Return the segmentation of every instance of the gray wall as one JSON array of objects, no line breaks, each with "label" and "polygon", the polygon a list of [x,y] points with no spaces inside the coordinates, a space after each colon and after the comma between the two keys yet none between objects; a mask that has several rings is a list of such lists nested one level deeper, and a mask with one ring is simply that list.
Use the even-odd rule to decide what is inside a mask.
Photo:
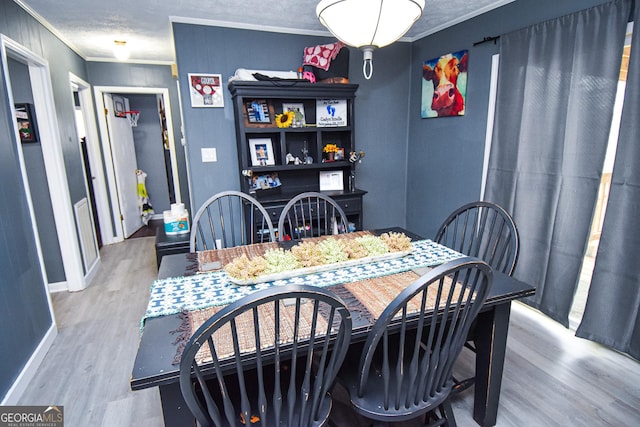
[{"label": "gray wall", "polygon": [[[0,341],[4,350],[0,353],[0,397],[5,395],[52,323],[32,229],[16,151],[13,116],[5,89],[7,76],[2,73],[0,77],[0,186],[0,287]],[[73,204],[86,196],[81,163],[81,156],[75,128],[73,101],[69,83],[69,71],[84,79],[87,79],[84,61],[25,12],[11,0],[0,0],[0,33],[4,34],[47,60],[49,64],[55,104],[65,165],[68,172],[69,188]],[[55,229],[43,229],[40,234],[55,235]],[[55,281],[59,278],[49,277]]]},{"label": "gray wall", "polygon": [[[407,166],[407,228],[427,237],[433,237],[439,225],[452,210],[464,203],[475,200],[480,197],[491,67],[491,56],[498,52],[499,44],[485,43],[474,47],[473,43],[479,41],[488,36],[496,36],[552,18],[607,2],[602,0],[561,1],[553,0],[519,0],[413,43],[412,48],[411,84],[408,159]],[[469,49],[469,62],[466,107],[465,116],[428,119],[420,119],[421,69],[424,61],[446,53],[463,49]]]},{"label": "gray wall", "polygon": [[[65,275],[60,247],[58,240],[51,201],[45,168],[40,138],[37,142],[21,144],[27,172],[28,181],[38,229],[42,231],[39,238],[42,251],[48,281],[53,283],[65,280]],[[13,99],[15,103],[27,103],[33,105],[33,94],[27,65],[10,58],[8,60]],[[37,126],[37,117],[34,118]]]},{"label": "gray wall", "polygon": [[[226,83],[238,68],[287,71],[297,69],[301,64],[304,47],[331,42],[329,38],[283,34],[174,23],[173,28],[183,105],[193,197],[193,205],[196,209],[210,196],[220,191],[239,188],[240,177],[237,163],[236,144],[232,102]],[[397,43],[374,53],[374,76],[368,82],[362,75],[362,53],[352,48],[350,54],[350,82],[361,85],[356,94],[356,109],[355,126],[356,148],[366,151],[366,156],[357,167],[357,186],[369,192],[364,198],[364,227],[370,228],[405,224],[405,170],[407,151],[407,127],[411,47],[408,43]],[[188,73],[211,73],[222,74],[225,91],[224,108],[192,108],[189,100]],[[200,151],[204,146],[217,148],[218,163],[202,163]]]},{"label": "gray wall", "polygon": [[180,110],[176,81],[171,74],[171,67],[167,65],[156,65],[98,62],[86,62],[90,83],[94,86],[119,86],[168,88],[172,112],[172,119],[176,144],[176,155],[180,180],[180,188],[182,199],[187,207],[189,204],[189,193],[184,151],[180,144],[181,138],[180,125],[181,127]]},{"label": "gray wall", "polygon": [[156,214],[161,214],[165,210],[170,209],[167,175],[167,170],[165,166],[165,155],[156,95],[137,95],[130,94],[125,96],[129,99],[129,108],[133,110],[139,110],[141,113],[136,127],[132,127],[138,169],[143,170],[147,175],[145,183],[150,202]]}]

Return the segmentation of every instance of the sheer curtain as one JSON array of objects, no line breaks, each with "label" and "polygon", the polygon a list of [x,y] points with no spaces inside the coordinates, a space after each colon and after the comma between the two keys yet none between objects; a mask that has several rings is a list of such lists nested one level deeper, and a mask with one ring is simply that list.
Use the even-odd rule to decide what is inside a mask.
[{"label": "sheer curtain", "polygon": [[499,203],[511,212],[518,227],[522,245],[515,277],[537,286],[536,294],[525,301],[566,326],[588,240],[607,144],[631,0],[617,0],[501,36],[500,64],[496,113],[487,177],[485,199]]},{"label": "sheer curtain", "polygon": [[640,1],[636,1],[634,16],[634,28],[621,124],[608,204],[585,311],[582,321],[577,331],[578,336],[602,343],[629,354],[640,360],[640,158],[640,25]]}]

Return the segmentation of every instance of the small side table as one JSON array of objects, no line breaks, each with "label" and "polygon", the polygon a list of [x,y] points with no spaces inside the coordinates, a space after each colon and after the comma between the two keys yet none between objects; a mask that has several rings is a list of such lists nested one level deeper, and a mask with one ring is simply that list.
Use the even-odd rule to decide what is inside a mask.
[{"label": "small side table", "polygon": [[158,269],[160,266],[161,260],[163,256],[172,254],[187,253],[189,252],[189,245],[190,233],[186,233],[174,235],[166,235],[164,228],[161,226],[157,228],[156,234],[155,245],[157,263]]}]

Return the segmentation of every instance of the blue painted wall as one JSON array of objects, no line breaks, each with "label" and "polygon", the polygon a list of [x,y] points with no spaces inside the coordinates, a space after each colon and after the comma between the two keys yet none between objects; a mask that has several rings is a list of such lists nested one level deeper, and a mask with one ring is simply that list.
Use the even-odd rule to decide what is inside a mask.
[{"label": "blue painted wall", "polygon": [[[480,198],[492,55],[498,53],[499,46],[492,43],[485,43],[474,47],[473,43],[479,41],[488,36],[496,36],[552,18],[607,2],[602,0],[563,1],[549,0],[518,0],[509,4],[415,42],[412,47],[411,84],[408,157],[407,166],[407,228],[428,237],[434,236],[440,224],[455,207]],[[463,49],[469,49],[469,62],[466,107],[465,116],[428,119],[420,119],[420,103],[422,78],[421,71],[423,62],[446,53]]]}]

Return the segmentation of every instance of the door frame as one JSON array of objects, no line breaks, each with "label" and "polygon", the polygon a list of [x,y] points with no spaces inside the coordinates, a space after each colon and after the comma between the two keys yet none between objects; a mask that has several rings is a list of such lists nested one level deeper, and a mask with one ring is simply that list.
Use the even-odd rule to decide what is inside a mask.
[{"label": "door frame", "polygon": [[[66,281],[66,286],[69,291],[80,291],[86,287],[86,283],[76,228],[74,211],[69,189],[61,143],[48,61],[6,36],[0,34],[0,43],[2,51],[2,60],[5,78],[9,111],[12,111],[14,102],[7,61],[8,56],[28,66],[36,115],[38,119],[38,127],[48,186],[50,196]],[[15,131],[15,140],[33,229],[44,282],[49,285],[44,262],[34,210],[20,139],[16,126]]]},{"label": "door frame", "polygon": [[102,154],[104,161],[106,180],[106,186],[109,190],[110,198],[110,210],[112,214],[104,218],[100,215],[103,211],[102,207],[98,207],[100,223],[106,222],[115,224],[110,233],[102,236],[104,244],[116,243],[124,240],[124,234],[120,217],[117,188],[111,153],[111,144],[105,114],[104,93],[125,95],[130,94],[145,94],[162,95],[165,109],[171,164],[171,170],[173,177],[173,184],[176,203],[181,203],[181,198],[173,123],[171,106],[168,88],[150,87],[104,86],[94,86],[94,92],[99,130],[102,142]]},{"label": "door frame", "polygon": [[[103,174],[93,172],[102,170],[102,158],[100,152],[99,138],[95,121],[93,119],[95,115],[90,84],[70,71],[69,76],[69,84],[72,101],[74,89],[78,94],[82,116],[90,167],[92,174],[94,193],[94,199],[97,211],[107,207],[106,217],[109,217],[108,206]],[[90,266],[86,266],[86,278],[89,283],[97,271],[97,267],[100,263],[100,256],[97,239],[96,230],[96,225],[93,218],[93,208],[89,200],[89,209],[92,227],[94,231],[93,242],[98,250],[97,260]],[[112,233],[111,222],[105,225],[99,224],[101,235],[108,231],[109,235]],[[85,181],[85,187],[88,199],[90,197],[89,184]],[[83,176],[87,176],[83,159],[81,158],[81,162],[83,170]],[[79,151],[82,157],[82,150]]]}]

